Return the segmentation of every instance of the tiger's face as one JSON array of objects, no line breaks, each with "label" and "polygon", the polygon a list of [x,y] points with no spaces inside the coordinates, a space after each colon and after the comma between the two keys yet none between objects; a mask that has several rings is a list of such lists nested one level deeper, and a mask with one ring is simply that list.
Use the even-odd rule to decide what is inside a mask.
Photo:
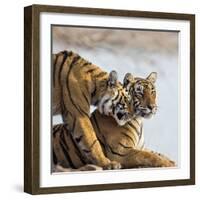
[{"label": "tiger's face", "polygon": [[128,92],[131,94],[132,98],[132,102],[134,109],[134,115],[136,116],[140,116],[145,118],[149,118],[156,114],[157,109],[156,98],[156,93],[155,82],[157,78],[157,73],[153,72],[145,79],[139,78],[133,78],[132,75],[128,74],[126,78],[127,83],[126,81],[125,87],[126,87]]},{"label": "tiger's face", "polygon": [[133,107],[131,103],[131,97],[130,95],[117,80],[117,73],[114,71],[112,71],[109,76],[108,82],[108,86],[106,91],[104,95],[101,99],[98,104],[98,109],[100,112],[100,113],[108,116],[112,116],[118,124],[118,125],[122,126],[126,124],[127,122],[131,120],[133,111]]}]

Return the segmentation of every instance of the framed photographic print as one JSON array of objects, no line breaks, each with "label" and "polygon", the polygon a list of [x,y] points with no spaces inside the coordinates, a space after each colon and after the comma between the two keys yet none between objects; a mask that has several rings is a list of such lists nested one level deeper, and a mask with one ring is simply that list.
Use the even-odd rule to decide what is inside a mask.
[{"label": "framed photographic print", "polygon": [[115,10],[88,8],[54,6],[42,5],[32,5],[24,9],[24,89],[25,93],[24,118],[24,191],[33,194],[70,192],[166,186],[185,185],[195,184],[195,16],[191,14],[149,12],[125,10]]}]

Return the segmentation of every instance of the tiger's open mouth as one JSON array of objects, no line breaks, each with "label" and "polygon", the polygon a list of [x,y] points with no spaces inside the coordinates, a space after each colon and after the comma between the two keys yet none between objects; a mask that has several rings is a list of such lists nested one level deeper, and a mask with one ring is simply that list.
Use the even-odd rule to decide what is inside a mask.
[{"label": "tiger's open mouth", "polygon": [[124,113],[119,112],[118,114],[117,112],[117,116],[119,120],[123,119],[121,118],[126,114]]},{"label": "tiger's open mouth", "polygon": [[127,122],[131,120],[131,114],[130,114],[127,112],[118,112],[117,114],[116,112],[115,119],[120,126],[122,126],[126,124]]}]

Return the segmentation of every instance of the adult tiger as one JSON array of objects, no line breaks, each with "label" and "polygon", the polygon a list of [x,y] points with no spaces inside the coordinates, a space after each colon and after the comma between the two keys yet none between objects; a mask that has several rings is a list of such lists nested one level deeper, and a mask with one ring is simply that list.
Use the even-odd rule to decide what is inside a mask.
[{"label": "adult tiger", "polygon": [[95,105],[101,113],[113,117],[119,125],[123,125],[130,120],[133,110],[132,106],[129,101],[130,101],[128,93],[124,90],[122,85],[117,80],[117,74],[114,70],[109,74],[71,51],[64,51],[57,54],[53,55],[53,114],[61,114],[67,131],[71,133],[74,141],[76,141],[78,147],[84,155],[87,161],[102,167],[105,168],[120,168],[120,164],[114,161],[110,161],[104,154],[97,138],[90,120],[90,105]]},{"label": "adult tiger", "polygon": [[[144,139],[142,119],[147,117],[147,118],[156,113],[156,93],[154,84],[156,80],[156,73],[152,73],[145,79],[139,78],[135,78],[130,74],[126,74],[124,81],[124,88],[132,94],[135,113],[134,118],[123,126],[119,126],[113,118],[108,116],[103,115],[97,110],[94,111],[91,116],[91,121],[96,133],[98,140],[99,140],[104,153],[110,160],[114,160],[118,162],[122,165],[122,168],[145,167],[166,167],[173,166],[176,164],[168,158],[160,154],[144,149]],[[68,168],[82,170],[96,169],[95,166],[88,166],[89,162],[85,161],[84,157],[71,136],[63,124],[54,126],[53,131],[54,136],[53,139],[54,164],[63,167],[60,171],[64,171]]]},{"label": "adult tiger", "polygon": [[91,119],[93,125],[98,138],[101,144],[105,154],[110,160],[114,160],[119,161],[123,168],[144,167],[166,167],[175,166],[175,163],[165,156],[160,154],[144,148],[143,120],[143,118],[149,118],[156,113],[157,108],[156,101],[156,93],[155,84],[157,77],[157,73],[153,72],[146,78],[134,77],[130,74],[126,74],[124,81],[124,87],[132,96],[132,103],[134,107],[134,118],[123,126],[117,126],[116,122],[112,119],[110,117],[104,116],[97,111],[93,112]]}]

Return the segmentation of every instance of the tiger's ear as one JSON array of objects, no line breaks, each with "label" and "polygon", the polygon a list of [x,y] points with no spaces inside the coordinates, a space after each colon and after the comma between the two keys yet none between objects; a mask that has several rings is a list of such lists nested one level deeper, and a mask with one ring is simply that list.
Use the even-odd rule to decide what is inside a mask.
[{"label": "tiger's ear", "polygon": [[124,78],[123,83],[123,87],[129,89],[126,87],[129,87],[129,84],[134,82],[134,78],[132,74],[131,73],[127,73]]},{"label": "tiger's ear", "polygon": [[113,71],[110,72],[108,80],[108,85],[109,87],[113,87],[117,85],[118,76],[117,72],[113,70]]},{"label": "tiger's ear", "polygon": [[157,73],[155,72],[154,72],[150,73],[151,74],[147,77],[147,81],[148,80],[153,83],[155,83],[157,79]]}]

